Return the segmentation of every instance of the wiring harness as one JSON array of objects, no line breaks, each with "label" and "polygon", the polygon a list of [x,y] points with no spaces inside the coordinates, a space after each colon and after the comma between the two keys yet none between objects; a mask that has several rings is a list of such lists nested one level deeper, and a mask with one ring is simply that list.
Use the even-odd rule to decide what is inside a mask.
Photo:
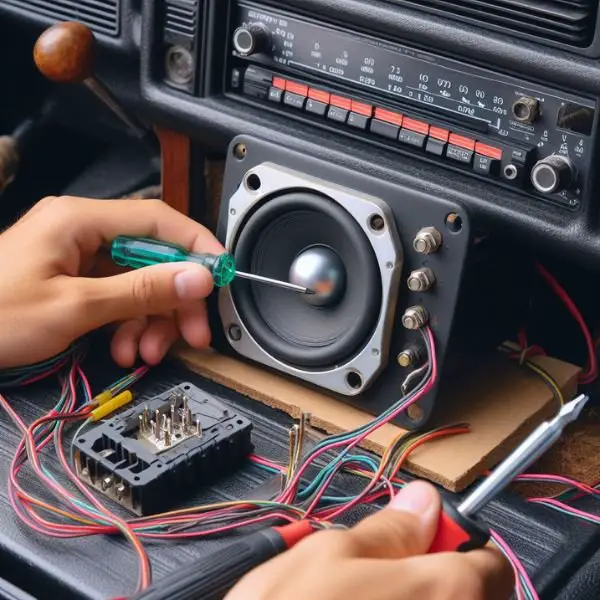
[{"label": "wiring harness", "polygon": [[[334,527],[347,513],[360,504],[381,504],[392,498],[407,482],[400,477],[400,470],[412,453],[423,444],[447,436],[468,434],[469,424],[461,423],[428,431],[401,434],[380,458],[359,450],[360,445],[375,431],[417,402],[433,387],[438,377],[434,335],[427,325],[420,330],[427,353],[427,360],[421,381],[380,416],[352,431],[325,437],[306,450],[305,444],[308,419],[305,415],[290,431],[289,459],[287,465],[255,454],[249,458],[256,467],[281,476],[281,489],[269,500],[243,500],[198,506],[137,518],[123,518],[113,512],[77,477],[65,443],[65,428],[79,424],[79,432],[90,423],[92,414],[107,403],[115,400],[148,373],[147,366],[137,369],[94,396],[81,365],[83,354],[81,347],[76,346],[55,359],[29,369],[16,370],[1,377],[5,387],[25,384],[53,375],[57,376],[61,389],[58,403],[49,413],[29,424],[25,424],[8,400],[0,394],[0,404],[23,434],[12,461],[8,483],[9,498],[16,515],[26,525],[41,535],[59,539],[98,535],[120,535],[128,540],[138,557],[139,566],[136,594],[144,590],[151,584],[151,565],[143,542],[154,540],[193,540],[242,530],[251,526],[309,520],[318,528]],[[535,498],[530,500],[595,523],[600,522],[600,518],[569,506],[581,494],[599,496],[598,486],[589,486],[563,478],[539,475],[527,475],[519,479],[533,478],[564,484],[568,489],[564,494],[550,498]],[[512,564],[517,575],[516,594],[519,599],[536,600],[538,596],[525,569],[513,551],[497,532],[492,532],[492,539]],[[57,501],[51,502],[26,492],[20,481],[20,473],[27,463]],[[52,446],[63,471],[77,491],[67,488],[44,464],[45,454]],[[351,477],[362,486],[359,492],[350,496],[338,496],[331,489],[338,476]],[[546,372],[543,379],[552,382],[554,391],[561,390]]]}]

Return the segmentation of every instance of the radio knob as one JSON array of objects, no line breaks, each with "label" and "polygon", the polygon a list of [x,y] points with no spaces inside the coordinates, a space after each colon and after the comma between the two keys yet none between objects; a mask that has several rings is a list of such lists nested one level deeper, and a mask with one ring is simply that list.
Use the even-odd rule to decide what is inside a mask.
[{"label": "radio knob", "polygon": [[531,180],[533,185],[538,192],[545,194],[551,194],[560,192],[570,187],[574,180],[574,170],[568,158],[556,155],[552,155],[538,162],[533,168],[531,174]]},{"label": "radio knob", "polygon": [[516,120],[523,123],[533,123],[537,118],[539,114],[539,102],[537,99],[530,97],[522,97],[513,104],[513,114]]},{"label": "radio knob", "polygon": [[259,54],[270,50],[272,38],[271,31],[261,24],[251,24],[247,26],[242,26],[236,29],[233,36],[233,44],[234,48],[238,54],[244,57],[248,57],[255,54]]}]

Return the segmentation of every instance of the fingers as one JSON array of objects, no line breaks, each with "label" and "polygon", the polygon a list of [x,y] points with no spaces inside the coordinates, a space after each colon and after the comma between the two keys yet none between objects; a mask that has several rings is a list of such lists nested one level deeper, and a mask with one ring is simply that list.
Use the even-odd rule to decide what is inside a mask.
[{"label": "fingers", "polygon": [[191,347],[198,349],[203,349],[209,346],[211,341],[211,332],[209,324],[208,313],[206,302],[202,301],[181,307],[177,312],[177,320],[182,337]]},{"label": "fingers", "polygon": [[97,200],[67,197],[54,198],[29,216],[38,216],[47,207],[49,216],[54,222],[54,226],[62,223],[61,236],[67,233],[75,237],[80,247],[88,252],[94,252],[103,244],[110,244],[118,235],[155,238],[180,245],[191,251],[220,254],[224,252],[224,248],[207,228],[158,200]]},{"label": "fingers", "polygon": [[482,598],[493,600],[506,600],[512,596],[515,584],[515,575],[513,567],[500,551],[496,547],[489,545],[484,549],[466,554],[465,558],[471,563],[473,571],[478,574],[483,590]]},{"label": "fingers", "polygon": [[150,323],[148,327],[141,337],[139,349],[140,356],[145,363],[151,366],[159,364],[164,358],[173,344],[178,340],[179,334],[175,321],[171,318],[155,318]]},{"label": "fingers", "polygon": [[146,329],[148,322],[147,318],[141,318],[128,321],[120,325],[112,337],[111,346],[111,354],[116,363],[123,368],[131,368],[136,362],[138,355],[140,342],[142,335]]},{"label": "fingers", "polygon": [[84,278],[71,279],[70,283],[78,292],[74,294],[79,312],[79,317],[83,322],[79,323],[79,329],[91,330],[113,322],[130,320],[144,316],[157,315],[174,310],[183,305],[206,298],[213,290],[213,281],[211,273],[206,269],[198,265],[189,263],[178,263],[153,266],[102,279]]},{"label": "fingers", "polygon": [[435,537],[441,506],[440,496],[433,486],[425,482],[417,481],[406,486],[395,498],[389,507],[364,520],[353,529],[347,532],[355,556],[367,558],[393,558],[397,559],[426,553]]}]

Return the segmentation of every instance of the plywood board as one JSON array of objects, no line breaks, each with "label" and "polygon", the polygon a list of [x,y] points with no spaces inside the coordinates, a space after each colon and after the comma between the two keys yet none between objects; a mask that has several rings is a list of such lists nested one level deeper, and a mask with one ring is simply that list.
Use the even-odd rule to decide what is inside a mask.
[{"label": "plywood board", "polygon": [[[416,450],[405,467],[415,475],[429,479],[454,492],[462,491],[486,471],[505,458],[510,452],[533,428],[556,412],[557,406],[549,388],[532,372],[508,362],[504,357],[498,357],[472,376],[467,384],[457,384],[455,389],[446,391],[440,402],[442,409],[436,417],[436,425],[468,422],[471,426],[471,433],[432,442]],[[328,433],[338,433],[360,427],[372,419],[370,415],[319,392],[254,365],[209,350],[202,352],[184,348],[177,350],[176,355],[190,369],[205,377],[296,418],[305,413],[311,414],[311,425]],[[554,377],[568,399],[576,394],[579,368],[549,357],[538,357],[532,360]],[[403,430],[393,425],[387,425],[374,432],[363,446],[380,455]]]}]

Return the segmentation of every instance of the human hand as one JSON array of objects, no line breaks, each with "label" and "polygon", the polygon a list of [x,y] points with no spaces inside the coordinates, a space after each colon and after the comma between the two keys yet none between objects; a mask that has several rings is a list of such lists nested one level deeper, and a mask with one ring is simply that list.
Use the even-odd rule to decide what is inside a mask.
[{"label": "human hand", "polygon": [[206,228],[161,202],[153,200],[97,200],[69,197],[50,197],[41,201],[20,220],[0,236],[0,368],[9,368],[45,360],[67,349],[72,342],[89,332],[108,324],[117,323],[118,327],[112,339],[112,354],[117,363],[124,367],[132,366],[138,355],[148,364],[156,364],[162,360],[174,342],[181,336],[193,347],[202,348],[211,343],[205,299],[213,289],[212,275],[200,265],[184,263],[157,265],[134,271],[98,278],[93,277],[93,271],[99,260],[102,246],[108,247],[115,237],[123,235],[155,238],[178,244],[193,252],[224,253],[224,248]]},{"label": "human hand", "polygon": [[323,531],[314,534],[290,550],[249,573],[227,596],[226,600],[359,600],[410,600],[416,598],[436,600],[508,600],[514,591],[514,575],[510,565],[501,554],[491,547],[463,554],[455,553],[426,554],[434,538],[441,508],[439,495],[433,486],[423,482],[416,482],[409,485],[397,495],[391,506],[366,519],[352,529]]}]

